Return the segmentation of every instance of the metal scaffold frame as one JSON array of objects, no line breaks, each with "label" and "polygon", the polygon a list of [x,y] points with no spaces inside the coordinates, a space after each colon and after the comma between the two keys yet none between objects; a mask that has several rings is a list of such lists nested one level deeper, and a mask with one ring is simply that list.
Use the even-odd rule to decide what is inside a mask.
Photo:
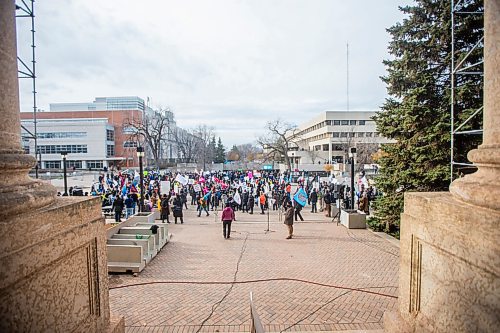
[{"label": "metal scaffold frame", "polygon": [[481,116],[483,110],[483,106],[479,107],[465,120],[460,123],[455,124],[458,115],[461,111],[457,105],[457,92],[456,77],[463,75],[479,75],[483,76],[484,72],[482,66],[484,62],[484,58],[478,62],[464,66],[465,63],[473,51],[479,48],[483,48],[484,42],[484,35],[480,38],[470,50],[460,59],[456,59],[455,49],[456,47],[455,30],[461,18],[470,15],[484,15],[484,11],[468,11],[463,7],[466,6],[467,0],[451,0],[451,68],[450,72],[451,76],[451,98],[450,105],[451,127],[451,146],[450,181],[454,181],[454,176],[459,169],[466,168],[476,168],[471,162],[457,161],[455,151],[458,137],[466,135],[482,135],[483,129],[481,128],[465,130],[460,130],[465,126],[473,119]]},{"label": "metal scaffold frame", "polygon": [[[21,57],[17,56],[18,62],[18,79],[31,79],[32,81],[33,118],[33,132],[30,131],[21,125],[21,126],[29,135],[24,137],[34,140],[35,157],[37,158],[37,164],[35,167],[35,175],[38,179],[38,169],[41,162],[38,158],[37,151],[37,104],[36,77],[35,36],[35,23],[34,0],[21,0],[16,2],[16,19],[27,18],[31,20],[31,60],[29,61],[24,61]],[[28,65],[29,62],[31,62],[31,66]]]}]

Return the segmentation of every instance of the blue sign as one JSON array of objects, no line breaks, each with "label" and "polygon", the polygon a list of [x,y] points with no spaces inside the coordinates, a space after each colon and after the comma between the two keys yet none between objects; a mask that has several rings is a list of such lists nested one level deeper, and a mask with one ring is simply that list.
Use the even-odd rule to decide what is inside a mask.
[{"label": "blue sign", "polygon": [[294,198],[294,200],[302,206],[304,207],[307,203],[308,196],[307,195],[307,194],[303,188],[300,188],[295,194],[293,198]]}]

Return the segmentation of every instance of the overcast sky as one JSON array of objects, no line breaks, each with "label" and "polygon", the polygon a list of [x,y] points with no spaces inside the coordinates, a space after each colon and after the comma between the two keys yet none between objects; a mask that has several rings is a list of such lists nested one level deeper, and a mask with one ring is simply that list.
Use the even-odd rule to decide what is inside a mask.
[{"label": "overcast sky", "polygon": [[[92,102],[96,96],[139,96],[145,99],[149,96],[153,107],[169,107],[174,111],[179,126],[187,128],[203,123],[214,126],[226,146],[254,141],[263,130],[266,121],[279,117],[299,125],[326,110],[346,110],[346,43],[349,42],[350,108],[354,110],[378,110],[386,95],[386,88],[379,78],[386,72],[381,60],[388,58],[387,47],[390,37],[385,29],[404,18],[397,6],[413,3],[409,0],[178,0],[155,1],[41,0],[35,2],[38,106],[48,111],[50,102]],[[18,19],[18,48],[22,55],[29,51],[29,29]],[[21,107],[24,112],[32,109],[30,82],[24,78],[21,82]]]}]

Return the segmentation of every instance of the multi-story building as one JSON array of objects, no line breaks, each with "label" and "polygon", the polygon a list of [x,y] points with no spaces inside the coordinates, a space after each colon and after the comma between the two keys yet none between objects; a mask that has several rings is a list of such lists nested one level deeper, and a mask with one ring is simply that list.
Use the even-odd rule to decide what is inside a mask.
[{"label": "multi-story building", "polygon": [[301,125],[297,128],[291,149],[288,154],[291,159],[293,169],[319,169],[316,165],[338,163],[343,163],[347,156],[348,148],[357,146],[359,158],[363,153],[370,154],[375,151],[381,143],[389,142],[386,138],[380,137],[376,129],[376,125],[372,118],[376,113],[376,111],[324,111],[317,117],[306,123]]},{"label": "multi-story building", "polygon": [[[60,151],[68,151],[68,165],[84,169],[117,166],[124,168],[139,166],[136,150],[138,145],[146,145],[144,138],[136,134],[147,126],[153,132],[159,118],[163,121],[163,135],[158,148],[160,161],[171,165],[179,160],[179,149],[175,134],[178,130],[175,121],[173,112],[169,110],[155,111],[145,104],[143,98],[134,97],[99,97],[90,103],[56,103],[50,104],[50,111],[37,112],[37,158],[42,161],[40,168],[59,168],[61,164]],[[34,134],[33,112],[21,113],[22,124],[30,133]],[[34,140],[27,140],[27,133],[23,133],[25,150],[34,155],[35,151]],[[145,165],[148,161],[154,161],[151,149],[146,149],[146,156]]]},{"label": "multi-story building", "polygon": [[[137,143],[136,130],[126,124],[133,122],[141,122],[147,112],[153,112],[140,97],[134,96],[130,97],[99,97],[90,103],[56,103],[50,104],[50,111],[37,112],[38,149],[37,154],[42,154],[42,167],[56,165],[61,156],[55,157],[54,153],[47,153],[44,146],[59,146],[71,137],[72,143],[87,146],[87,152],[78,152],[77,160],[82,161],[82,169],[87,165],[133,167],[139,166],[136,151]],[[33,130],[33,112],[21,112],[21,119],[25,128]],[[104,120],[106,125],[99,130],[95,124],[103,124]],[[31,143],[32,148],[29,153],[35,154],[34,143]],[[99,162],[95,162],[99,150]],[[72,159],[71,151],[67,161]],[[79,126],[85,126],[85,129],[79,129]],[[48,152],[53,152],[50,147]]]},{"label": "multi-story building", "polygon": [[[37,121],[38,142],[37,143],[37,154],[41,169],[62,169],[62,163],[61,152],[67,152],[67,167],[79,169],[101,169],[116,164],[116,162],[123,161],[125,158],[115,156],[115,128],[109,123],[107,118],[74,118],[72,119],[41,119]],[[33,154],[35,151],[34,140],[23,140],[23,145],[26,152]],[[33,133],[34,129],[34,125],[32,121],[28,120],[22,120],[22,124],[29,132]]]}]

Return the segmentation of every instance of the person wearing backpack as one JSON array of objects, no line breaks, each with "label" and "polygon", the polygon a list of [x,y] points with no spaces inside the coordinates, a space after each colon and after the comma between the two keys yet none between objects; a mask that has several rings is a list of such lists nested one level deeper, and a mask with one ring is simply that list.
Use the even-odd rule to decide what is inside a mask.
[{"label": "person wearing backpack", "polygon": [[230,203],[228,202],[221,215],[221,220],[223,223],[223,235],[225,239],[229,239],[230,238],[231,226],[233,220],[235,220],[235,215]]}]

